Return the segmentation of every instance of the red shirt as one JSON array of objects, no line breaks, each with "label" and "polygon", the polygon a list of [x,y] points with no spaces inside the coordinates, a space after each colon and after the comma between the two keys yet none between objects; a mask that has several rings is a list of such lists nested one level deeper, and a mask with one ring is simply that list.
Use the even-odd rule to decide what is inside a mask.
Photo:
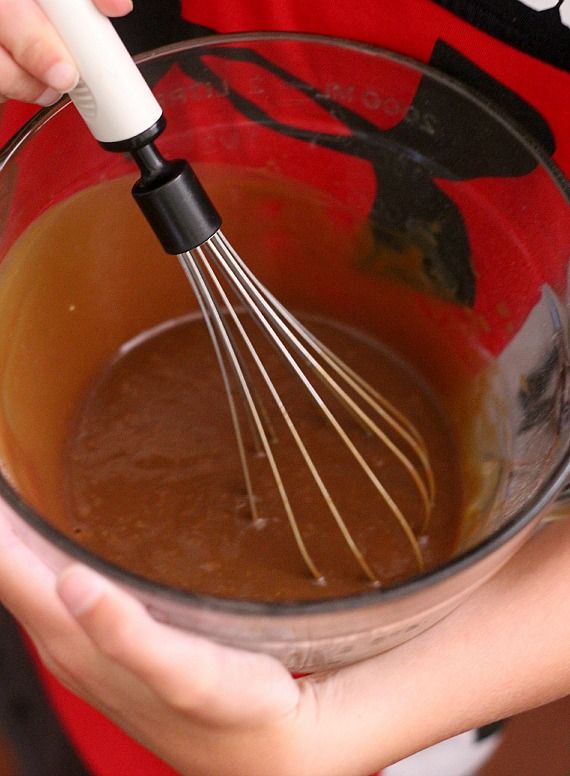
[{"label": "red shirt", "polygon": [[[313,32],[368,42],[403,53],[423,62],[429,62],[483,91],[516,115],[537,138],[564,172],[570,176],[570,75],[566,69],[570,56],[565,54],[565,43],[569,41],[570,0],[542,15],[532,9],[533,3],[510,0],[503,2],[432,2],[428,0],[353,0],[349,3],[311,0],[216,0],[183,2],[183,19],[177,2],[135,0],[137,24],[133,25],[133,19],[117,24],[134,51],[212,31],[223,32],[274,30]],[[90,769],[98,776],[165,776],[174,772],[135,743],[107,720],[66,690],[44,670],[40,668],[48,692],[73,741]],[[13,103],[5,106],[0,116],[0,141],[5,140],[33,110]],[[548,269],[555,277],[567,268],[554,265]],[[469,23],[442,6],[463,14],[474,23]],[[491,35],[490,31],[514,44],[505,43]],[[544,62],[521,49],[543,56]],[[510,195],[505,183],[505,197]],[[156,24],[149,18],[156,15]]]}]

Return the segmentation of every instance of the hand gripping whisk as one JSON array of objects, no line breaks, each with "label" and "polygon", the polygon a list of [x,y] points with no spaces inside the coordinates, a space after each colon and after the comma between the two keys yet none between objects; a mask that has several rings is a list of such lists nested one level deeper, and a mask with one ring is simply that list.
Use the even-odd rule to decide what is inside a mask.
[{"label": "hand gripping whisk", "polygon": [[424,568],[421,547],[409,521],[383,484],[370,461],[364,456],[346,423],[339,419],[339,405],[381,449],[388,450],[409,476],[410,486],[416,489],[423,513],[423,531],[428,523],[434,498],[434,479],[425,444],[412,423],[318,339],[259,282],[222,233],[220,217],[187,162],[165,160],[153,143],[166,126],[160,107],[110,23],[88,0],[37,0],[73,55],[82,79],[70,95],[95,138],[108,150],[131,154],[142,174],[132,190],[134,197],[167,253],[177,255],[198,300],[220,367],[231,414],[252,520],[260,520],[245,435],[251,433],[256,451],[265,457],[303,561],[316,581],[325,582],[306,545],[274,453],[270,405],[293,438],[300,460],[365,577],[373,584],[381,583],[378,574],[372,569],[356,543],[279,390],[244,322],[246,312],[295,376],[331,429],[331,444],[341,445],[371,484],[378,499],[384,503],[406,537],[419,569]]}]

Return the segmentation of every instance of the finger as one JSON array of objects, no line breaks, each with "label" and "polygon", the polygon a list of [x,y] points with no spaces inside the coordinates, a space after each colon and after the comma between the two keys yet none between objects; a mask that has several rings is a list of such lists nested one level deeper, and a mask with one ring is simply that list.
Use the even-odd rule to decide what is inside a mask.
[{"label": "finger", "polygon": [[70,55],[34,0],[0,0],[0,44],[12,57],[17,65],[32,77],[58,92],[68,91],[76,85],[79,75]]},{"label": "finger", "polygon": [[56,593],[56,577],[52,570],[16,535],[4,511],[0,507],[0,601],[29,632],[41,634],[43,641],[68,637],[71,630],[80,633],[74,619],[63,605]]},{"label": "finger", "polygon": [[63,604],[55,592],[55,575],[19,538],[12,529],[0,506],[0,600],[24,628],[32,641],[44,665],[68,688],[120,724],[129,723],[124,710],[131,708],[133,699],[145,699],[151,692],[130,672],[106,658]]},{"label": "finger", "polygon": [[[0,0],[0,44],[4,49],[4,60],[12,59],[12,67],[8,69],[5,61],[3,68],[9,72],[0,72],[1,91],[4,96],[45,105],[53,103],[63,92],[68,91],[76,85],[79,75],[71,56],[56,32],[34,0]],[[102,12],[110,16],[121,16],[132,10],[132,0],[98,0],[97,5]],[[46,92],[46,86],[53,90]]]},{"label": "finger", "polygon": [[25,70],[15,63],[7,51],[0,47],[0,80],[1,90],[0,101],[11,99],[34,103],[43,106],[51,105],[61,97],[61,93],[51,88],[29,75]]},{"label": "finger", "polygon": [[5,515],[0,513],[0,597],[5,606],[20,620],[28,609],[39,614],[43,612],[46,600],[50,595],[57,601],[53,593],[55,586],[55,576],[41,560],[20,540],[11,527]]},{"label": "finger", "polygon": [[114,17],[124,16],[133,10],[133,5],[132,0],[95,0],[95,4],[101,12],[107,16]]},{"label": "finger", "polygon": [[[0,70],[0,99],[9,98],[38,103],[43,106],[54,103],[61,94],[73,88],[79,79],[77,69],[70,55],[57,33],[34,0],[0,0],[0,46],[3,50],[2,63]],[[102,12],[112,16],[121,16],[133,9],[131,0],[98,0],[97,5]]]},{"label": "finger", "polygon": [[55,575],[14,533],[5,514],[0,511],[0,600],[27,632],[44,662],[60,680],[69,686],[78,686],[71,665],[65,656],[71,653],[74,657],[78,652],[78,643],[83,640],[89,649],[92,645],[79,630],[76,621],[71,617],[55,593]]},{"label": "finger", "polygon": [[295,713],[299,699],[299,689],[284,667],[271,657],[221,646],[204,638],[184,633],[154,621],[139,602],[87,568],[75,565],[63,573],[58,584],[58,591],[62,600],[103,654],[129,670],[151,687],[161,699],[171,706],[209,723],[237,726],[265,722],[270,718],[276,720]]}]

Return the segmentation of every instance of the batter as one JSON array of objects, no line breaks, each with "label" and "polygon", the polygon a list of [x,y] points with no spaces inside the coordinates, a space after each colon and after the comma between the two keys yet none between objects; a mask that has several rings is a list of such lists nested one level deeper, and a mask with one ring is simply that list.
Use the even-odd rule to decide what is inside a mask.
[{"label": "batter", "polygon": [[[308,550],[327,581],[325,586],[315,584],[300,557],[266,459],[256,455],[248,434],[247,443],[260,522],[252,522],[227,403],[215,356],[203,321],[197,318],[156,332],[123,353],[101,373],[77,411],[65,458],[68,516],[64,529],[92,551],[145,577],[185,589],[222,596],[278,601],[338,596],[364,589],[368,583],[352,556],[276,410],[264,395],[278,439],[273,448]],[[393,516],[307,396],[303,386],[259,335],[255,343],[353,536],[384,586],[418,573],[418,565],[409,542]],[[461,515],[462,495],[453,438],[435,401],[417,374],[357,333],[323,321],[309,322],[313,330],[358,372],[390,398],[416,423],[425,439],[440,489],[428,527],[420,539],[427,568],[446,560],[453,551]],[[421,501],[407,471],[376,439],[366,437],[353,421],[338,414],[417,533],[421,534],[423,517]]]}]

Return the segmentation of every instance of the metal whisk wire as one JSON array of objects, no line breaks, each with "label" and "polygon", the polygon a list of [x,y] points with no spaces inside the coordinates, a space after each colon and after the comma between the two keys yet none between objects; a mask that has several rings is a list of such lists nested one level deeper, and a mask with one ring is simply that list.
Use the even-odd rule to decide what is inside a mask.
[{"label": "metal whisk wire", "polygon": [[[271,293],[252,272],[222,233],[218,232],[218,236],[228,254],[239,268],[240,272],[259,292],[258,298],[273,317],[275,310],[286,324],[351,388],[408,444],[417,457],[426,479],[425,484],[410,460],[387,435],[372,422],[350,398],[346,393],[342,391],[342,397],[350,411],[363,427],[375,433],[399,460],[408,471],[415,483],[422,498],[425,514],[424,529],[425,531],[435,496],[435,483],[426,445],[419,432],[406,416],[354,371],[292,315]],[[326,380],[326,372],[312,359],[307,359],[312,368],[318,370]],[[337,383],[333,388],[342,390]],[[223,266],[223,258],[219,256],[221,265]],[[299,342],[295,341],[296,346],[301,347]]]},{"label": "metal whisk wire", "polygon": [[[249,269],[219,229],[210,239],[195,249],[179,255],[179,260],[194,290],[213,343],[228,400],[253,521],[259,518],[249,465],[229,371],[235,376],[259,448],[266,457],[299,551],[309,571],[318,582],[325,582],[324,577],[314,563],[303,538],[270,443],[273,433],[268,421],[269,416],[245,362],[237,337],[248,352],[273,400],[346,543],[365,576],[374,584],[379,584],[378,576],[368,563],[357,545],[264,364],[222,282],[221,277],[239,300],[239,309],[246,310],[295,374],[348,451],[393,514],[409,542],[419,570],[424,564],[421,548],[408,520],[303,369],[309,370],[344,407],[366,432],[379,440],[396,458],[407,471],[421,498],[424,514],[422,530],[427,526],[435,493],[434,478],[425,444],[413,424],[319,340],[278,302]],[[419,467],[362,408],[349,393],[348,388],[356,395],[406,443],[417,460]]]}]

